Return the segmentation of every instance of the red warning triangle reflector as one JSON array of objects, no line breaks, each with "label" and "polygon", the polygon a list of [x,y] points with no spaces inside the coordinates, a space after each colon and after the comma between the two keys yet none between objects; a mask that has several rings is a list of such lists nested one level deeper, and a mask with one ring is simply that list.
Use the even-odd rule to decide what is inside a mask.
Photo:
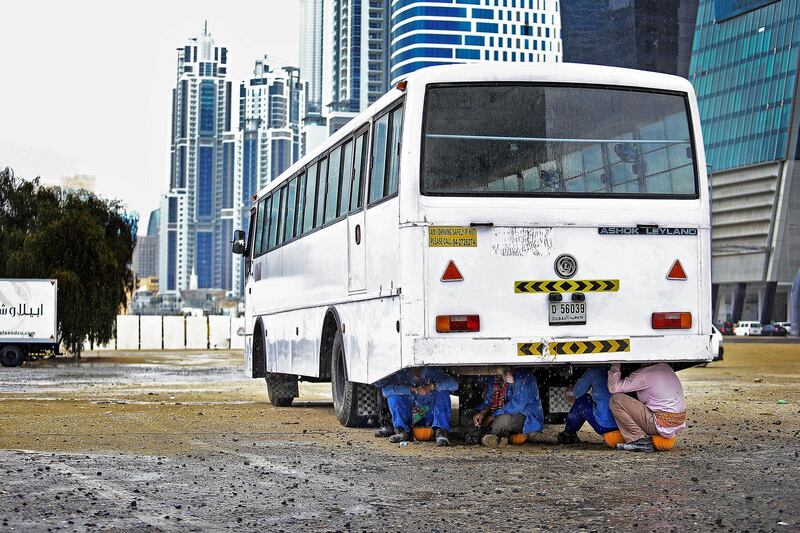
[{"label": "red warning triangle reflector", "polygon": [[676,260],[667,275],[667,279],[672,280],[686,280],[687,276],[679,260]]},{"label": "red warning triangle reflector", "polygon": [[463,281],[463,277],[462,275],[452,260],[449,263],[442,276],[441,281],[445,282],[448,281]]}]

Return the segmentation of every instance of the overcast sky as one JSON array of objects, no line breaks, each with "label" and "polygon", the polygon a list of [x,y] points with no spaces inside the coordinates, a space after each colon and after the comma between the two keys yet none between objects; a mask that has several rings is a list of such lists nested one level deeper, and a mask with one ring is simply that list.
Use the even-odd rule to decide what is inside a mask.
[{"label": "overcast sky", "polygon": [[0,2],[0,167],[11,166],[19,177],[41,176],[44,181],[56,183],[60,177],[81,174],[96,175],[98,194],[122,200],[130,210],[140,213],[140,232],[146,229],[148,213],[158,206],[160,195],[167,191],[169,180],[171,90],[175,85],[177,48],[201,32],[207,18],[209,31],[219,45],[228,46],[229,77],[237,82],[250,75],[255,58],[268,54],[276,66],[298,64],[299,5],[297,0],[173,0],[125,2],[93,0],[47,1],[27,0]]}]

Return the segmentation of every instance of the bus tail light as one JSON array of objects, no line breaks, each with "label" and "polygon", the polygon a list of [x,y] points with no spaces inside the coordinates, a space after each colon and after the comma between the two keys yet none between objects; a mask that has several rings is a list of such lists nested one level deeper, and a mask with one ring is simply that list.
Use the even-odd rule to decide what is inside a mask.
[{"label": "bus tail light", "polygon": [[461,332],[476,332],[480,331],[480,319],[478,315],[440,315],[436,317],[436,329],[438,333]]},{"label": "bus tail light", "polygon": [[690,329],[692,326],[692,315],[688,312],[661,312],[652,314],[652,329]]}]

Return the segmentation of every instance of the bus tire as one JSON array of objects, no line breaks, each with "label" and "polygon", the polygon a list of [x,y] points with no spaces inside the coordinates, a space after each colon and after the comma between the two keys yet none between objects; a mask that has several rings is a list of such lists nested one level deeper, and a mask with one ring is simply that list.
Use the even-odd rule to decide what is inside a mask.
[{"label": "bus tire", "polygon": [[342,333],[338,328],[332,344],[331,371],[331,381],[334,410],[337,418],[341,424],[347,427],[364,427],[377,425],[380,419],[380,408],[377,397],[377,390],[372,385],[352,382],[347,379],[345,356]]},{"label": "bus tire", "polygon": [[25,355],[22,349],[15,345],[9,345],[0,350],[0,364],[5,367],[15,367],[20,365],[24,361]]},{"label": "bus tire", "polygon": [[294,398],[299,397],[298,380],[297,376],[282,374],[272,374],[266,379],[267,385],[267,390],[270,403],[276,407],[289,407],[293,402]]}]

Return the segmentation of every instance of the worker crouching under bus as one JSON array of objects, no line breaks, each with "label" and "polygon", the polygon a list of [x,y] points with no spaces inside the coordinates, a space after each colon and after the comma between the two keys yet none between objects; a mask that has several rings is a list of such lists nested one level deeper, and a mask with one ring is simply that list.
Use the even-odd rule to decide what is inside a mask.
[{"label": "worker crouching under bus", "polygon": [[497,447],[503,440],[515,434],[540,432],[543,428],[544,416],[536,378],[530,370],[512,370],[504,367],[501,373],[487,377],[483,403],[478,406],[478,413],[473,416],[474,427],[466,434],[465,441],[469,444],[475,444],[479,442],[488,447]]},{"label": "worker crouching under bus", "polygon": [[556,436],[558,444],[575,444],[580,442],[577,433],[586,421],[600,435],[616,430],[617,425],[609,405],[611,394],[608,389],[608,365],[599,365],[587,368],[572,388],[572,392],[575,399],[566,418],[564,430]]},{"label": "worker crouching under bus", "polygon": [[457,380],[443,371],[435,368],[412,368],[399,372],[380,383],[382,393],[387,400],[395,432],[388,440],[394,444],[412,440],[411,430],[412,426],[430,426],[435,429],[436,446],[449,446],[451,407],[450,393],[459,389]]},{"label": "worker crouching under bus", "polygon": [[[670,439],[686,428],[686,412],[683,388],[679,379],[672,368],[667,363],[657,363],[646,366],[634,371],[627,377],[623,377],[619,363],[612,365],[608,375],[608,388],[611,393],[610,407],[625,442],[617,445],[617,449],[635,452],[654,452],[654,446],[650,436],[657,435]],[[636,393],[635,398],[625,393]]]}]

